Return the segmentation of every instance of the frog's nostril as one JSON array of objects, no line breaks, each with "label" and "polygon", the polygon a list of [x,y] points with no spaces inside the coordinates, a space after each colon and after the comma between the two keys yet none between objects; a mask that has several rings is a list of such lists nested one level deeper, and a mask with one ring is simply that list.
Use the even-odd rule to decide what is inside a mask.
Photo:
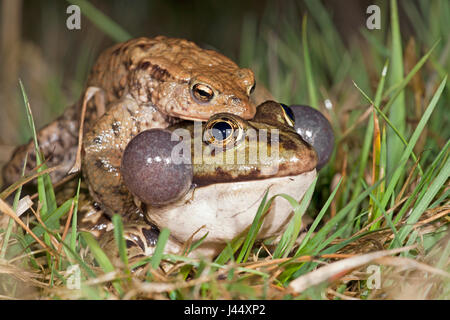
[{"label": "frog's nostril", "polygon": [[136,246],[138,246],[132,241],[127,239],[126,242],[126,246],[128,249],[133,247]]}]

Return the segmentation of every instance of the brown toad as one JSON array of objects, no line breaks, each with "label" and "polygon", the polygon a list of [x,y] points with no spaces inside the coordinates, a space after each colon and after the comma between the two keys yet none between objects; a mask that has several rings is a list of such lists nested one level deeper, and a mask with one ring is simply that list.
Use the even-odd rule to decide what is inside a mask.
[{"label": "brown toad", "polygon": [[[84,125],[84,133],[112,131],[111,139],[105,139],[101,141],[106,151],[114,154],[102,154],[102,160],[119,156],[120,146],[125,145],[136,133],[151,128],[164,128],[180,119],[199,120],[207,120],[211,115],[221,112],[227,112],[238,115],[246,119],[251,119],[256,112],[255,105],[250,101],[249,96],[255,85],[253,72],[248,69],[239,68],[233,61],[215,51],[202,49],[192,42],[182,39],[176,39],[160,36],[153,38],[139,38],[115,45],[101,54],[92,69],[83,94],[79,101],[64,112],[61,116],[38,132],[38,141],[49,166],[60,166],[52,174],[53,182],[60,181],[74,164],[77,153],[81,112],[83,103],[87,103]],[[16,149],[11,159],[3,168],[3,176],[5,184],[11,184],[19,178],[23,161],[27,152],[30,157],[27,166],[29,170],[36,165],[36,159],[33,141]],[[136,121],[131,123],[120,118],[121,110],[131,103]],[[126,128],[125,125],[137,125],[140,127]]]}]

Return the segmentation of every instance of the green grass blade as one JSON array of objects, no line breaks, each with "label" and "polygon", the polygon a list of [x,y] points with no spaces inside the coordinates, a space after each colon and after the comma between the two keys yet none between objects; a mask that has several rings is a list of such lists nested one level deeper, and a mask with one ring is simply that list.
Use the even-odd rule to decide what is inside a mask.
[{"label": "green grass blade", "polygon": [[[391,86],[390,88],[386,90],[385,95],[386,99],[391,93],[392,95],[384,109],[387,113],[388,112],[398,96],[405,88],[414,76],[428,60],[433,52],[440,42],[440,40],[437,40],[430,49],[416,64],[402,81]],[[379,106],[379,104],[376,105]]]},{"label": "green grass blade", "polygon": [[402,218],[410,206],[412,202],[416,199],[417,194],[422,190],[423,190],[423,186],[427,183],[433,178],[433,174],[438,163],[445,157],[446,153],[450,147],[450,140],[448,140],[446,144],[439,153],[433,162],[428,168],[419,182],[413,191],[408,197],[408,198],[400,210],[397,214],[394,220],[394,223],[397,224]]},{"label": "green grass blade", "polygon": [[41,158],[38,146],[38,142],[37,137],[36,130],[31,109],[27,95],[25,89],[21,80],[19,78],[19,83],[23,99],[25,106],[26,112],[27,114],[28,124],[31,130],[36,152],[36,160],[38,167],[41,163],[42,158]]},{"label": "green grass blade", "polygon": [[[387,158],[386,153],[387,149],[386,136],[386,129],[384,124],[381,130],[381,142],[380,146],[379,151],[374,153],[373,157],[377,157],[374,168],[376,173],[374,176],[375,180],[385,177],[386,173],[386,168]],[[380,212],[385,210],[378,205],[382,198],[384,194],[385,188],[385,182],[383,181],[375,191],[374,189],[373,197],[371,197],[370,204],[371,207],[374,208],[369,215],[368,223],[371,223],[376,220],[383,214]],[[371,226],[369,230],[375,230],[379,228],[381,221],[379,220]],[[365,184],[363,178],[360,183]],[[375,202],[374,198],[377,200]],[[363,186],[367,187],[366,185]]]},{"label": "green grass blade", "polygon": [[[392,66],[390,76],[388,79],[390,86],[401,82],[404,76],[402,47],[396,0],[391,0],[391,38],[392,42],[391,47],[391,56]],[[401,135],[405,135],[406,121],[406,115],[405,98],[403,90],[394,98],[392,103],[393,109],[389,114],[389,118],[392,123],[397,129]],[[388,155],[388,173],[393,172],[394,168],[398,163],[404,148],[403,143],[389,130],[387,135]]]},{"label": "green grass blade", "polygon": [[[54,226],[55,226],[55,222],[62,218],[64,215],[68,213],[72,204],[73,199],[69,199],[66,201],[46,218],[46,219],[42,221],[45,223],[47,227]],[[46,231],[45,230],[41,225],[38,225],[33,228],[32,229],[33,233],[38,237],[42,236]],[[28,233],[24,238],[25,242],[25,246],[28,246],[35,241],[32,236],[31,237]]]},{"label": "green grass blade", "polygon": [[[355,217],[354,221],[350,221],[345,224],[341,226],[333,233],[327,237],[322,242],[318,243],[318,244],[310,254],[313,255],[317,255],[321,253],[324,248],[327,248],[335,239],[342,238],[343,235],[347,228],[352,228],[352,227],[356,220],[360,219],[360,218],[368,213],[364,212]],[[370,195],[370,193],[367,194]]]},{"label": "green grass blade", "polygon": [[413,228],[413,226],[418,220],[439,191],[446,182],[450,176],[450,156],[446,162],[441,171],[436,178],[427,189],[427,191],[422,199],[418,203],[413,210],[407,220],[407,224],[401,228],[398,234],[398,240],[397,244],[401,244],[407,237]]},{"label": "green grass blade", "polygon": [[[103,250],[102,250],[92,234],[84,231],[80,233],[90,249],[95,259],[99,265],[105,273],[113,272],[115,269],[113,265]],[[123,291],[120,283],[115,279],[112,283],[115,288],[120,295],[122,295]]]},{"label": "green grass blade", "polygon": [[256,239],[259,230],[262,224],[263,220],[262,218],[269,208],[274,198],[273,197],[267,202],[268,190],[267,190],[258,208],[257,212],[250,228],[248,232],[244,242],[237,259],[236,260],[237,263],[245,262],[249,255],[252,247]]},{"label": "green grass blade", "polygon": [[217,257],[215,260],[215,263],[222,265],[226,263],[228,261],[233,258],[234,253],[241,247],[245,239],[243,236],[239,236],[241,237],[237,237],[230,242],[226,246],[222,251]]},{"label": "green grass blade", "polygon": [[[50,176],[47,174],[38,177],[37,180],[39,199],[41,206],[40,214],[43,219],[51,212],[56,211],[56,201],[54,192]],[[36,130],[31,109],[29,101],[25,89],[21,80],[19,78],[19,83],[25,106],[27,115],[28,123],[31,130],[35,146],[36,160],[36,165],[39,166],[44,160],[40,152],[38,143]],[[44,163],[38,170],[38,172],[44,171],[47,167]],[[57,222],[59,227],[59,220],[58,222]]]},{"label": "green grass blade", "polygon": [[[19,78],[19,83],[21,91],[25,106],[28,122],[29,127],[30,127],[35,147],[36,159],[36,164],[37,166],[41,165],[42,161],[42,157],[39,148],[35,126],[31,109],[27,95],[25,89],[21,80]],[[40,205],[41,203],[41,208],[40,212],[43,219],[46,217],[48,211],[47,206],[47,202],[45,192],[45,187],[43,177],[39,176],[37,179],[37,184],[39,199]],[[42,167],[37,171],[39,172]]]},{"label": "green grass blade", "polygon": [[[287,261],[280,264],[285,270],[281,274],[279,278],[281,283],[285,283],[287,281],[291,278],[295,278],[310,271],[316,267],[317,263],[307,262],[293,262],[294,259],[304,254],[301,252],[293,256],[293,258]],[[327,253],[333,253],[340,248],[338,243],[338,245],[331,246],[326,249],[321,251],[326,247],[334,240],[339,237],[344,233],[348,225],[350,228],[354,221],[350,221],[346,223],[346,225],[342,226],[336,231],[314,247],[311,252],[305,253],[307,255],[317,255]],[[360,235],[344,241],[342,242],[347,244],[362,236]],[[353,220],[359,219],[362,214],[357,217]]]},{"label": "green grass blade", "polygon": [[[374,127],[374,119],[372,113],[369,118],[365,134],[360,158],[359,159],[358,175],[355,184],[354,189],[351,200],[354,200],[360,192],[362,185],[359,183],[363,177],[366,169],[370,150],[372,146],[373,133]],[[381,74],[380,79],[375,96],[374,102],[375,106],[380,104],[384,87],[389,64],[389,60],[386,60],[383,68]],[[349,214],[347,221],[353,220],[356,214],[358,207],[355,207]],[[351,230],[349,230],[346,236],[350,235]]]},{"label": "green grass blade", "polygon": [[156,270],[159,266],[164,252],[164,249],[169,238],[170,234],[170,230],[166,228],[163,228],[160,232],[155,250],[155,251],[151,259],[151,267]]},{"label": "green grass blade", "polygon": [[288,201],[293,208],[294,214],[288,226],[282,236],[280,241],[275,250],[273,254],[273,258],[287,257],[295,243],[299,235],[302,224],[302,218],[309,204],[313,194],[317,180],[317,176],[313,182],[308,188],[300,203],[290,196],[286,194],[279,194],[278,196],[282,197]]},{"label": "green grass blade", "polygon": [[[413,133],[409,142],[400,159],[399,163],[406,163],[406,162],[411,154],[414,147],[430,117],[435,108],[445,86],[447,79],[447,75],[441,83],[430,102],[417,126]],[[381,202],[382,207],[385,208],[389,200],[392,195],[397,184],[404,169],[402,166],[398,166],[394,172],[390,180],[383,198]]]},{"label": "green grass blade", "polygon": [[343,220],[353,207],[357,205],[369,195],[384,179],[378,181],[372,186],[366,190],[355,199],[351,201],[343,208],[332,218],[328,221],[326,225],[321,228],[317,233],[302,249],[297,252],[298,255],[308,254],[312,252],[317,246],[327,238],[327,234],[342,220]]},{"label": "green grass blade", "polygon": [[381,73],[380,79],[376,92],[374,100],[374,104],[379,105],[380,105],[385,84],[387,73],[388,75],[389,64],[389,60],[386,60]]},{"label": "green grass blade", "polygon": [[112,218],[112,222],[114,226],[114,229],[113,229],[115,241],[118,249],[120,258],[123,263],[124,263],[125,267],[126,273],[129,273],[128,264],[128,259],[126,243],[124,236],[124,229],[121,217],[119,214],[115,214]]},{"label": "green grass blade", "polygon": [[319,213],[310,227],[305,237],[300,244],[299,247],[294,255],[294,257],[298,257],[300,252],[303,248],[308,242],[312,234],[316,229],[321,220],[331,204],[343,180],[342,176],[337,185],[330,196],[328,198],[326,202],[322,207]]},{"label": "green grass blade", "polygon": [[191,244],[189,248],[187,248],[186,253],[188,254],[193,251],[203,243],[203,242],[207,237],[209,233],[210,232],[206,232],[201,238],[195,241]]},{"label": "green grass blade", "polygon": [[310,56],[308,45],[307,36],[307,15],[304,15],[302,25],[302,36],[303,52],[305,71],[305,75],[307,83],[308,88],[309,100],[309,105],[317,109],[318,107],[318,103],[317,92],[314,80]]},{"label": "green grass blade", "polygon": [[74,252],[76,251],[76,247],[78,232],[77,233],[78,217],[77,218],[78,211],[79,195],[81,184],[81,179],[79,179],[75,198],[74,202],[75,201],[72,218],[72,224],[70,242],[70,247]]},{"label": "green grass blade", "polygon": [[[355,86],[366,99],[367,100],[372,104],[377,111],[380,116],[384,119],[389,126],[395,133],[399,139],[400,139],[404,146],[408,146],[408,143],[401,133],[389,119],[385,114],[368,96],[355,82],[353,82]],[[411,155],[411,156],[415,162],[417,162],[417,158],[413,151]],[[418,163],[418,167],[421,173],[422,175],[423,173],[421,166]]]},{"label": "green grass blade", "polygon": [[[369,195],[371,199],[374,203],[379,208],[385,219],[389,227],[392,231],[395,236],[398,234],[394,224],[391,218],[382,207],[378,199],[375,195],[371,194],[369,194]],[[375,228],[371,228],[368,230],[372,231],[376,231],[380,229],[379,225],[380,227],[381,222],[380,222],[376,224],[378,226]],[[364,184],[365,184],[363,180],[362,182]],[[396,241],[395,237],[394,240],[395,241]],[[377,218],[379,217],[374,217]]]},{"label": "green grass blade", "polygon": [[[6,232],[4,236],[3,242],[0,253],[0,259],[2,259],[5,257],[7,248],[13,225],[14,225],[14,220],[10,217],[9,220]],[[16,192],[13,202],[13,208],[12,206],[13,211],[17,213],[17,207],[19,202],[22,189],[21,185]],[[23,177],[25,173],[27,160],[27,155],[24,160],[24,162],[22,170],[22,177]]]}]

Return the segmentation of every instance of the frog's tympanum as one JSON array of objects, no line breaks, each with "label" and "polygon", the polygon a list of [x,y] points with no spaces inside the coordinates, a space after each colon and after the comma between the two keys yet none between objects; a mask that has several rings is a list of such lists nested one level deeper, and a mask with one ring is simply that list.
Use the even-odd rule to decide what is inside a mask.
[{"label": "frog's tympanum", "polygon": [[[267,190],[269,198],[277,194],[286,193],[299,201],[316,176],[317,154],[294,130],[290,109],[270,100],[259,106],[254,120],[247,121],[238,116],[226,113],[216,114],[205,124],[199,127],[199,123],[181,122],[164,130],[154,129],[143,132],[134,138],[124,152],[121,169],[125,181],[124,185],[134,196],[134,202],[140,207],[150,225],[146,226],[132,224],[127,235],[128,243],[133,243],[147,254],[152,254],[158,228],[168,228],[172,234],[166,250],[174,253],[190,240],[196,241],[208,233],[202,244],[193,254],[214,255],[229,241],[248,230]],[[275,236],[283,231],[292,217],[292,207],[287,200],[277,196],[273,202],[258,235],[259,239]],[[160,147],[163,135],[170,148]],[[190,163],[174,162],[176,158],[183,160],[190,158]],[[168,186],[163,182],[166,176],[173,186]],[[158,143],[151,145],[154,138]],[[182,152],[188,150],[189,156]],[[185,184],[191,184],[189,189]]]},{"label": "frog's tympanum", "polygon": [[[84,123],[84,132],[88,135],[87,143],[101,151],[102,155],[92,164],[107,169],[110,176],[116,174],[123,149],[133,136],[144,130],[152,128],[164,128],[182,119],[206,121],[213,114],[224,112],[235,114],[245,119],[251,119],[255,113],[255,105],[249,100],[249,96],[255,85],[253,72],[248,69],[239,68],[233,61],[214,51],[202,49],[193,43],[182,39],[174,39],[161,36],[154,38],[139,38],[115,45],[101,54],[92,69],[84,93],[78,103],[68,109],[55,121],[38,131],[38,142],[50,167],[59,166],[51,175],[54,183],[62,179],[73,165],[77,154],[78,134],[82,105],[88,101]],[[31,142],[16,149],[10,161],[3,169],[3,178],[6,185],[12,184],[20,177],[22,164],[28,152],[29,158],[27,164],[28,170],[36,166],[34,144]]]},{"label": "frog's tympanum", "polygon": [[295,129],[300,136],[316,150],[318,156],[317,171],[324,167],[327,162],[329,161],[333,151],[334,145],[334,134],[330,123],[324,115],[318,110],[306,105],[291,105],[290,108],[292,111],[296,120],[294,125]]}]

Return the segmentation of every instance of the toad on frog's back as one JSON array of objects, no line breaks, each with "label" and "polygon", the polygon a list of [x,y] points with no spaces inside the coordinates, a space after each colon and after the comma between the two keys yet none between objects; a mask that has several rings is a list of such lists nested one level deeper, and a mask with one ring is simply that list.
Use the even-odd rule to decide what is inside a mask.
[{"label": "toad on frog's back", "polygon": [[87,85],[108,89],[108,101],[113,101],[123,96],[128,91],[139,104],[151,104],[157,106],[158,110],[167,115],[179,118],[193,120],[205,120],[217,112],[227,112],[238,115],[245,119],[251,119],[257,110],[249,100],[249,95],[254,88],[255,82],[253,72],[248,69],[241,69],[232,61],[226,57],[212,50],[201,49],[195,43],[182,39],[167,38],[160,36],[152,39],[139,38],[111,47],[102,54],[93,68]]},{"label": "toad on frog's back", "polygon": [[[117,145],[122,145],[124,139],[128,141],[131,137],[122,136],[119,132],[130,132],[131,128],[122,127],[126,121],[112,117],[105,116],[105,111],[117,114],[116,110],[121,108],[121,100],[126,98],[134,103],[136,112],[144,117],[141,128],[133,129],[133,134],[154,127],[164,128],[180,119],[195,120],[207,120],[211,115],[221,112],[226,112],[238,115],[245,119],[251,119],[256,111],[255,105],[250,101],[249,96],[256,84],[252,70],[239,68],[233,61],[215,51],[202,49],[192,42],[182,39],[176,39],[160,36],[153,38],[137,38],[116,45],[104,51],[97,60],[91,71],[84,94],[76,104],[66,110],[63,115],[39,131],[37,135],[39,145],[50,167],[59,166],[51,175],[54,183],[62,179],[73,165],[77,149],[78,131],[81,109],[88,88],[95,87],[100,89],[87,105],[84,130],[85,134],[97,128],[107,128],[112,129],[117,136],[107,142]],[[23,160],[28,152],[27,170],[31,170],[36,165],[34,145],[31,141],[27,144],[16,149],[11,159],[3,169],[3,177],[6,185],[11,184],[20,177]]]}]

